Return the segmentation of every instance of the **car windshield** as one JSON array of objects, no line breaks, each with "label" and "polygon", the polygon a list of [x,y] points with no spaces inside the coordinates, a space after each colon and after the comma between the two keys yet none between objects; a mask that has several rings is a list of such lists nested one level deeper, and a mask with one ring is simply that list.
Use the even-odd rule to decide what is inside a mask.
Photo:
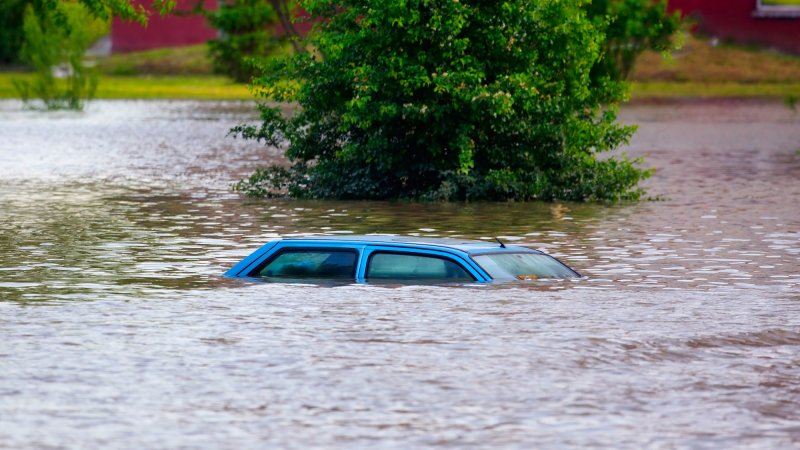
[{"label": "car windshield", "polygon": [[473,259],[485,269],[493,279],[516,279],[525,280],[543,278],[575,278],[578,274],[554,258],[544,254],[536,253],[500,253],[474,256]]}]

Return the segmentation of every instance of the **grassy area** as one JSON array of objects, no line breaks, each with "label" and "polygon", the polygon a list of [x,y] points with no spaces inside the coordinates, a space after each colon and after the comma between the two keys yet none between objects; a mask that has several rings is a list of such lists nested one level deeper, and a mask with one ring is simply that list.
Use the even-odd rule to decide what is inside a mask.
[{"label": "grassy area", "polygon": [[125,75],[208,75],[212,74],[212,64],[208,55],[208,48],[206,44],[191,46],[159,49],[146,51],[118,54],[95,58],[94,62],[97,68],[103,73],[116,76]]},{"label": "grassy area", "polygon": [[634,100],[641,99],[694,98],[764,98],[768,97],[785,99],[800,98],[800,81],[792,83],[747,83],[749,84],[718,82],[675,82],[653,81],[651,82],[638,82],[633,84],[631,93]]},{"label": "grassy area", "polygon": [[[188,99],[211,100],[250,100],[254,98],[249,89],[246,85],[233,83],[224,77],[214,76],[102,76],[99,81],[99,85],[96,98],[101,99]],[[0,73],[0,98],[18,98],[11,82],[12,79],[25,79],[33,75],[21,73]]]},{"label": "grassy area", "polygon": [[[124,75],[213,75],[213,65],[209,53],[209,48],[207,44],[201,44],[192,46],[165,48],[145,51],[117,54],[101,57],[97,57],[93,59],[95,66],[104,74],[117,76]],[[293,53],[293,48],[289,42],[284,42],[274,50],[272,57],[280,57]]]},{"label": "grassy area", "polygon": [[[647,52],[640,59],[633,77],[635,82],[632,89],[632,99],[704,97],[766,97],[786,99],[800,98],[800,57],[777,53],[769,50],[729,45],[713,45],[707,40],[690,37],[683,48],[673,54],[672,58],[664,59],[659,53]],[[225,77],[211,75],[211,64],[208,58],[206,45],[190,46],[116,55],[96,59],[95,63],[102,73],[97,98],[108,99],[253,99],[252,95],[246,85],[232,83]],[[0,98],[15,98],[17,94],[11,83],[12,78],[25,78],[31,75],[18,72],[0,72]]]},{"label": "grassy area", "polygon": [[757,48],[730,45],[726,44],[712,45],[711,41],[691,37],[682,48],[674,53],[671,58],[664,59],[661,55],[653,52],[647,52],[639,58],[633,77],[634,80],[646,82],[658,81],[716,83],[783,83],[800,82],[800,57]]},{"label": "grassy area", "polygon": [[102,78],[98,88],[97,98],[114,99],[156,99],[160,98],[191,99],[214,99],[249,100],[254,98],[247,85],[233,83],[228,78],[219,76],[165,76],[131,77],[107,77]]},{"label": "grassy area", "polygon": [[764,49],[724,44],[712,45],[712,41],[690,37],[682,49],[673,53],[670,59],[653,52],[646,52],[639,60],[633,76],[634,81],[633,98],[652,97],[664,98],[672,97],[777,97],[800,96],[800,57],[776,52]]}]

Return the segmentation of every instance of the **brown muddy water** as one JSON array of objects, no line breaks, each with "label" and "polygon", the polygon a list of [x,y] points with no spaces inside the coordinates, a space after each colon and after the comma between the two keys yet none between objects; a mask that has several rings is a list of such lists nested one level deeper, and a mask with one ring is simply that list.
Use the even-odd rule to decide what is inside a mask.
[{"label": "brown muddy water", "polygon": [[[229,126],[254,119],[248,103],[149,102],[94,102],[84,114],[24,111],[17,102],[0,102],[0,448],[104,448],[108,449],[191,448],[773,448],[800,447],[800,154],[800,115],[777,103],[730,101],[627,106],[621,117],[641,126],[627,153],[644,157],[657,171],[646,187],[664,200],[621,205],[545,204],[433,204],[246,200],[229,191],[229,184],[280,152],[224,137]],[[312,233],[385,233],[503,239],[548,250],[589,276],[587,280],[492,287],[259,285],[220,278],[222,271],[272,237]]]}]

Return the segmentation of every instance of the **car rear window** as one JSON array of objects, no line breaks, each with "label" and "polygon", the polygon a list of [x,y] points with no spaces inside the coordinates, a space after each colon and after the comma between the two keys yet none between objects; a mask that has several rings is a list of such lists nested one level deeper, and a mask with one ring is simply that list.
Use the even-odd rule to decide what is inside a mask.
[{"label": "car rear window", "polygon": [[384,279],[405,280],[403,279],[424,280],[467,281],[475,281],[468,271],[458,264],[445,258],[433,256],[408,254],[376,252],[370,257],[366,276],[368,280]]},{"label": "car rear window", "polygon": [[284,250],[271,260],[258,272],[257,276],[264,277],[341,279],[354,278],[357,252],[349,250],[311,250],[299,249],[297,250]]},{"label": "car rear window", "polygon": [[473,259],[487,271],[492,278],[499,279],[517,278],[522,280],[544,278],[576,278],[578,274],[556,259],[544,254],[534,253],[500,253],[474,256]]}]

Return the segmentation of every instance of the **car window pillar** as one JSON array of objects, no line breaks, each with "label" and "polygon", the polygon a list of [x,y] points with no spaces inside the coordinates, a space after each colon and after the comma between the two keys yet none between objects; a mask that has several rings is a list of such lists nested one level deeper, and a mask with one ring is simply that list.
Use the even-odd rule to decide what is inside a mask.
[{"label": "car window pillar", "polygon": [[447,259],[457,264],[465,270],[474,278],[476,282],[487,282],[492,280],[484,271],[477,268],[477,264],[468,257],[463,257],[455,253],[430,249],[416,248],[410,248],[406,246],[399,246],[369,245],[364,248],[359,263],[359,267],[357,273],[357,282],[362,283],[366,282],[366,275],[371,255],[376,252],[383,252],[435,257]]}]

